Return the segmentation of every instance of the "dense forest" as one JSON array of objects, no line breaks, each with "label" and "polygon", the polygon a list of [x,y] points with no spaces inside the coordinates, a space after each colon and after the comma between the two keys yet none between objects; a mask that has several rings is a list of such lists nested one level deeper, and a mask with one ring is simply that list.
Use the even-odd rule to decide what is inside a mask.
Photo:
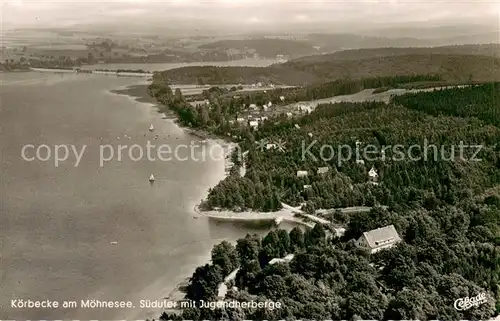
[{"label": "dense forest", "polygon": [[314,56],[303,59],[294,60],[281,64],[277,64],[266,67],[185,67],[159,72],[156,77],[173,84],[191,84],[195,83],[216,85],[227,84],[253,84],[257,82],[301,86],[321,83],[341,79],[354,79],[422,74],[437,74],[447,81],[491,81],[500,79],[500,58],[476,55],[415,54],[374,57],[356,60],[347,60],[329,59],[322,56]]},{"label": "dense forest", "polygon": [[[288,233],[283,230],[274,230],[261,239],[254,234],[238,240],[236,247],[226,241],[213,248],[211,263],[198,268],[190,279],[186,299],[212,301],[217,299],[217,287],[232,270],[239,266],[233,286],[226,295],[225,300],[270,302],[281,302],[281,309],[205,308],[187,308],[179,315],[163,313],[159,320],[387,320],[485,320],[500,312],[500,293],[498,285],[500,274],[500,197],[483,200],[468,200],[457,206],[443,206],[430,210],[422,208],[417,210],[401,211],[376,208],[368,213],[358,213],[350,216],[346,236],[342,239],[329,237],[320,224],[305,232],[296,227]],[[393,223],[404,241],[394,248],[371,254],[356,246],[354,240],[364,231],[387,225]],[[480,293],[487,293],[487,302],[465,311],[459,311],[454,308],[454,301],[460,298],[475,296]],[[290,263],[269,264],[271,258],[282,257],[290,253],[295,255]]]},{"label": "dense forest", "polygon": [[[217,95],[217,89],[205,92],[213,108],[207,108],[203,105],[193,106],[186,102],[179,89],[173,94],[168,86],[155,83],[149,87],[153,96],[177,112],[182,123],[191,127],[205,129],[215,133],[237,137],[243,150],[249,151],[245,164],[247,170],[244,178],[237,175],[237,170],[210,191],[207,201],[204,205],[209,208],[252,209],[271,211],[279,209],[282,202],[292,205],[305,204],[305,209],[313,213],[314,209],[381,205],[418,208],[424,205],[434,207],[443,204],[455,204],[461,199],[477,193],[487,187],[500,183],[500,160],[499,151],[500,129],[490,125],[499,120],[498,90],[498,84],[488,84],[460,89],[456,88],[431,92],[396,96],[393,104],[375,103],[345,103],[319,106],[314,112],[298,119],[288,119],[283,116],[274,119],[279,122],[265,121],[257,132],[250,132],[248,127],[229,121],[237,116],[245,97],[228,100]],[[311,90],[307,89],[298,92],[317,98],[343,93],[352,93],[369,86],[392,85],[415,80],[411,77],[344,82],[334,82]],[[457,111],[466,105],[469,114],[464,115],[448,112],[444,115],[431,114],[401,106],[412,97],[418,97],[426,108],[432,109],[431,99],[436,105],[455,106]],[[285,142],[285,151],[263,149],[259,142]],[[474,156],[483,161],[448,161],[459,157],[460,142],[471,147],[465,149],[462,157],[468,159]],[[379,173],[381,184],[369,183],[367,173],[372,166]],[[365,148],[374,148],[378,154],[366,160],[362,153]],[[322,145],[333,151],[334,157],[323,157]],[[332,169],[326,174],[316,174],[319,167]],[[352,155],[339,155],[337,151],[348,148]],[[483,117],[475,118],[458,118],[450,116],[479,115]],[[297,171],[308,171],[308,177],[297,177]],[[237,167],[242,161],[235,158]],[[270,99],[276,99],[270,90]],[[481,148],[472,147],[480,144]]]},{"label": "dense forest", "polygon": [[[319,209],[331,209],[363,205],[373,207],[370,212],[346,214],[336,210],[330,218],[333,223],[347,227],[344,236],[338,238],[328,233],[328,228],[318,224],[304,232],[296,227],[291,232],[273,230],[264,238],[248,235],[234,245],[224,242],[213,248],[211,262],[197,269],[191,278],[187,291],[186,299],[211,301],[217,299],[217,287],[234,269],[240,268],[224,300],[249,301],[279,301],[282,305],[281,309],[229,308],[221,309],[185,308],[181,315],[162,314],[161,320],[194,320],[215,319],[222,320],[365,319],[388,320],[411,319],[429,320],[488,319],[500,312],[500,145],[500,114],[499,83],[494,83],[394,96],[389,104],[372,102],[319,105],[312,113],[296,118],[288,118],[282,115],[265,122],[255,132],[228,122],[241,110],[242,103],[272,100],[284,93],[301,100],[358,91],[364,88],[396,87],[416,80],[409,77],[398,77],[330,82],[322,85],[234,96],[226,91],[214,88],[203,93],[211,107],[189,107],[180,91],[172,92],[164,80],[157,80],[150,88],[151,94],[175,110],[183,123],[221,133],[228,131],[248,153],[244,160],[246,172],[242,178],[236,170],[210,191],[205,205],[210,208],[276,210],[284,203],[301,206],[312,214]],[[357,246],[355,242],[363,232],[393,224],[404,241],[392,249],[372,254]],[[465,311],[456,310],[453,304],[458,298],[471,297],[483,292],[487,294],[488,302]],[[295,257],[288,263],[268,264],[272,258],[280,258],[292,253]],[[268,143],[282,143],[283,149],[264,148]],[[242,166],[243,160],[234,155],[235,167]],[[371,168],[379,174],[375,179],[367,175]],[[443,75],[431,76],[428,81],[437,81]],[[307,175],[298,177],[297,171],[307,171]],[[328,168],[327,172],[319,173],[318,168]]]},{"label": "dense forest", "polygon": [[[246,176],[231,175],[209,192],[208,203],[211,207],[245,207],[263,210],[270,210],[268,203],[260,200],[267,195],[273,195],[279,208],[279,200],[295,206],[305,202],[308,209],[331,208],[380,204],[391,206],[418,208],[424,206],[431,208],[447,204],[454,205],[461,199],[477,194],[486,188],[500,183],[500,129],[489,124],[499,121],[499,104],[495,95],[486,95],[484,89],[495,85],[482,85],[458,92],[454,89],[418,94],[434,97],[434,101],[446,101],[449,106],[465,104],[469,107],[469,112],[474,114],[473,101],[476,112],[489,112],[488,119],[458,118],[445,115],[432,115],[392,104],[376,103],[344,103],[320,106],[312,113],[299,119],[283,119],[279,124],[265,123],[257,132],[249,134],[250,140],[241,143],[243,150],[249,150],[246,162]],[[286,151],[264,150],[254,143],[262,140],[272,142],[286,142]],[[369,182],[367,172],[372,167],[376,168],[381,183],[376,185]],[[331,146],[336,155],[330,159],[322,158],[321,146]],[[465,147],[463,157],[459,157],[460,142],[469,146],[481,145],[481,148]],[[363,151],[368,146],[378,152],[364,159]],[[330,173],[318,175],[317,168],[326,166],[331,169]],[[308,177],[297,177],[298,170],[308,171]],[[353,155],[335,153],[349,149]],[[470,161],[476,151],[480,151],[475,157],[482,161]],[[312,186],[305,190],[304,185]],[[419,147],[410,149],[414,145]]]},{"label": "dense forest", "polygon": [[475,87],[455,88],[444,90],[438,90],[431,93],[417,93],[398,96],[393,98],[394,103],[416,110],[425,112],[434,115],[447,115],[463,117],[475,117],[482,120],[487,123],[500,127],[500,83],[491,83],[474,86]]}]

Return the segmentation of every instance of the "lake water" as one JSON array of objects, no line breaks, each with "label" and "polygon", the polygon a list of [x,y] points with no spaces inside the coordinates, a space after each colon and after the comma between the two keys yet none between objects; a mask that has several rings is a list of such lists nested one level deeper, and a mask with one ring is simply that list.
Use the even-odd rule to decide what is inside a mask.
[{"label": "lake water", "polygon": [[[224,173],[224,160],[133,161],[127,158],[110,161],[99,167],[99,145],[138,144],[144,147],[147,140],[172,146],[189,143],[197,138],[188,135],[171,120],[163,119],[151,104],[140,103],[128,96],[115,94],[111,90],[141,83],[141,79],[29,72],[0,74],[1,87],[0,126],[1,171],[0,176],[0,314],[3,319],[140,319],[158,317],[158,312],[139,308],[139,299],[160,299],[186,276],[190,276],[196,267],[207,261],[211,247],[224,239],[233,241],[249,232],[266,233],[267,227],[253,228],[212,222],[205,218],[194,219],[193,206],[204,197],[208,188],[215,185]],[[130,300],[137,306],[133,309],[17,309],[11,307],[11,298],[38,300]],[[20,155],[25,144],[41,145],[72,144],[78,148],[88,145],[79,165],[75,167],[74,156],[57,166],[51,161],[24,161]],[[157,179],[151,186],[148,179],[152,172]],[[151,123],[156,128],[152,134],[147,130]],[[28,157],[35,153],[29,149]]]},{"label": "lake water", "polygon": [[270,59],[243,59],[241,60],[215,62],[203,62],[181,63],[121,63],[86,65],[81,67],[81,69],[108,69],[113,70],[122,69],[135,70],[140,69],[152,71],[159,71],[191,66],[240,66],[261,67],[265,67],[279,62],[278,60]]}]

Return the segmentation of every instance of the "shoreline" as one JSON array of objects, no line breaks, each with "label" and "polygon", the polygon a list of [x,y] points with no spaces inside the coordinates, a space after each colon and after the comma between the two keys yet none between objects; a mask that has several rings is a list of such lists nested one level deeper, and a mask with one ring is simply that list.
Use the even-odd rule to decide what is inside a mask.
[{"label": "shoreline", "polygon": [[264,221],[271,222],[280,219],[284,222],[301,225],[306,227],[313,228],[315,224],[302,220],[301,218],[294,215],[294,210],[286,208],[282,208],[281,210],[273,212],[268,212],[248,211],[238,212],[227,210],[215,211],[217,210],[202,210],[198,207],[202,204],[198,204],[193,207],[193,212],[200,217],[204,217],[215,220],[236,222],[240,221],[247,222],[260,222]]},{"label": "shoreline", "polygon": [[174,120],[175,124],[186,133],[201,139],[205,140],[224,141],[224,144],[234,144],[236,143],[227,140],[227,138],[220,137],[216,135],[200,129],[194,129],[186,127],[182,125],[178,122],[178,119],[173,111],[169,109],[165,111],[160,111],[161,106],[158,102],[154,97],[150,96],[147,89],[149,84],[147,83],[140,84],[136,84],[127,86],[124,88],[115,89],[110,91],[112,93],[122,95],[126,95],[133,98],[138,102],[152,104],[157,110],[158,114],[163,115],[162,118]]},{"label": "shoreline", "polygon": [[86,69],[82,70],[78,68],[65,69],[63,68],[40,68],[30,67],[29,71],[39,72],[46,73],[67,73],[82,74],[105,75],[121,77],[152,77],[154,73],[142,72],[123,71],[113,70]]},{"label": "shoreline", "polygon": [[[209,194],[210,186],[205,189],[201,201],[196,202],[192,209],[192,213],[197,217],[203,217],[212,220],[235,222],[276,222],[278,227],[280,222],[285,222],[309,228],[313,228],[317,222],[308,220],[298,216],[302,211],[285,204],[279,211],[271,212],[247,211],[237,212],[229,210],[202,210],[200,207],[207,198]],[[189,128],[180,124],[174,112],[170,110],[160,112],[161,105],[157,102],[155,98],[149,95],[147,88],[148,84],[141,84],[131,85],[121,89],[111,90],[112,93],[124,95],[134,98],[138,102],[151,104],[156,108],[159,114],[163,114],[165,118],[174,120],[175,125],[187,134],[200,139],[206,140],[211,144],[218,144],[225,152],[224,163],[225,171],[217,179],[216,185],[225,179],[234,165],[230,159],[233,152],[239,145],[226,137],[213,134],[206,131]],[[157,295],[157,300],[165,300],[179,303],[184,300],[186,292],[183,290],[187,285],[192,274],[188,275],[179,275],[174,284],[169,290]],[[182,309],[163,309],[157,311],[160,316],[163,312],[174,313],[182,312]]]},{"label": "shoreline", "polygon": [[[232,153],[240,145],[224,136],[219,136],[200,129],[194,129],[184,126],[178,122],[175,113],[170,110],[160,112],[160,105],[154,97],[150,96],[147,88],[149,84],[138,84],[131,85],[121,89],[111,90],[112,93],[131,96],[138,102],[151,104],[157,109],[159,114],[164,114],[166,118],[174,120],[175,125],[189,135],[208,141],[211,144],[217,144],[226,151],[224,160],[225,164],[225,171],[217,181],[217,184],[224,180],[234,165],[230,160]],[[247,211],[237,212],[229,210],[204,210],[199,207],[208,196],[208,187],[201,201],[196,203],[192,209],[192,213],[200,217],[205,217],[210,219],[230,221],[272,221],[278,219],[288,222],[313,228],[314,224],[295,216],[295,214],[303,212],[286,204],[281,210],[273,212]],[[348,208],[340,210],[348,210]]]},{"label": "shoreline", "polygon": [[[317,221],[308,219],[309,215],[301,216],[302,211],[296,208],[284,204],[283,208],[278,211],[272,212],[247,211],[237,212],[229,210],[202,210],[200,207],[209,195],[210,185],[204,191],[201,201],[196,202],[191,211],[195,218],[202,217],[212,220],[231,222],[277,222],[276,226],[279,227],[279,223],[284,222],[309,228],[313,228]],[[159,112],[163,109],[158,101],[153,97],[149,95],[148,89],[148,82],[145,83],[132,85],[109,91],[115,94],[126,95],[134,99],[139,102],[151,105],[157,109],[158,113],[164,115],[160,118],[174,120],[174,124],[187,134],[202,140],[206,140],[211,144],[217,144],[225,151],[224,164],[225,169],[217,180],[216,185],[225,179],[234,165],[230,159],[233,152],[239,145],[233,141],[224,136],[218,136],[203,130],[193,129],[180,124],[177,117],[173,111],[169,109]],[[175,285],[155,295],[157,300],[164,300],[179,303],[185,299],[186,292],[184,290],[187,285],[192,274],[192,271],[189,275],[183,274],[175,278],[174,283]],[[179,308],[177,309],[159,309],[157,315],[160,316],[163,312],[172,313],[178,313],[183,311]],[[208,253],[208,259],[207,263],[210,262],[210,253]],[[145,313],[151,313],[154,311],[151,310]],[[323,221],[323,219],[317,219]]]},{"label": "shoreline", "polygon": [[[150,96],[147,89],[148,85],[146,82],[142,84],[136,84],[116,89],[110,90],[111,93],[115,94],[128,96],[134,99],[138,102],[150,105],[156,108],[162,119],[172,119],[177,127],[182,130],[187,134],[202,140],[206,140],[211,144],[217,144],[225,151],[224,164],[225,171],[217,179],[217,184],[226,178],[228,174],[228,170],[232,168],[233,164],[229,161],[232,153],[238,144],[230,141],[226,138],[215,135],[202,130],[192,129],[181,125],[177,120],[175,113],[170,110],[164,112],[160,112],[160,105],[154,97]],[[186,294],[183,290],[187,285],[194,270],[189,275],[179,274],[173,282],[175,285],[157,294],[152,295],[157,300],[165,300],[173,302],[179,302],[184,300]],[[154,319],[158,318],[164,312],[175,313],[183,310],[177,309],[160,309]],[[202,202],[208,197],[210,186],[204,189]],[[198,209],[201,202],[197,202],[194,208]],[[144,314],[150,314],[154,310],[148,310]],[[130,317],[137,319],[138,315],[130,315]],[[208,257],[210,257],[210,253],[207,253]]]}]

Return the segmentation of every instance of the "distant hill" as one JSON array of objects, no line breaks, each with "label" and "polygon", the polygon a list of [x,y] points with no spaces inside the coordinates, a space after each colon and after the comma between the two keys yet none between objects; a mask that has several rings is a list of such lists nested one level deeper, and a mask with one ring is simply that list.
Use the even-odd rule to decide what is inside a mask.
[{"label": "distant hill", "polygon": [[432,47],[400,47],[368,48],[348,50],[341,51],[329,54],[304,57],[294,60],[303,62],[312,61],[317,62],[321,61],[342,60],[355,60],[401,55],[410,55],[414,54],[421,55],[437,54],[450,55],[480,55],[485,56],[500,57],[500,44],[472,44],[468,45],[461,45]]},{"label": "distant hill", "polygon": [[226,50],[230,49],[250,52],[254,51],[262,57],[270,58],[274,58],[278,55],[284,55],[292,57],[297,57],[319,53],[317,49],[313,48],[313,44],[306,41],[291,40],[283,39],[271,39],[263,38],[261,39],[231,40],[222,40],[206,44],[199,46],[200,49]]},{"label": "distant hill", "polygon": [[290,61],[283,64],[277,64],[265,67],[189,67],[174,69],[159,73],[155,76],[174,84],[250,84],[258,82],[291,85],[309,85],[315,83],[321,83],[341,79],[354,79],[403,75],[426,74],[436,74],[441,76],[443,80],[451,82],[482,81],[500,80],[500,58],[475,55],[414,54],[396,55],[354,60],[341,60],[333,58],[332,55],[316,56]]},{"label": "distant hill", "polygon": [[280,67],[290,68],[304,72],[312,73],[320,81],[348,78],[356,79],[359,78],[415,74],[440,74],[445,80],[454,81],[464,81],[470,78],[479,81],[491,80],[500,78],[500,59],[493,57],[469,55],[417,54],[387,56],[364,59],[352,60],[335,60],[333,59],[325,60],[325,57],[318,56],[318,60],[312,59],[305,61],[298,60],[285,63]]},{"label": "distant hill", "polygon": [[226,50],[230,49],[239,50],[245,50],[252,49],[262,57],[273,58],[278,54],[282,54],[294,58],[315,54],[320,54],[329,53],[346,49],[367,48],[392,47],[410,47],[431,46],[433,41],[414,38],[394,38],[367,36],[363,36],[352,34],[310,34],[303,37],[295,39],[269,38],[239,39],[241,40],[221,40],[199,46],[200,49],[211,50]]},{"label": "distant hill", "polygon": [[431,40],[427,40],[407,37],[396,38],[369,36],[364,36],[352,34],[311,34],[307,36],[308,41],[315,46],[319,46],[322,52],[330,52],[348,49],[369,48],[392,47],[411,47],[430,46],[433,44]]}]

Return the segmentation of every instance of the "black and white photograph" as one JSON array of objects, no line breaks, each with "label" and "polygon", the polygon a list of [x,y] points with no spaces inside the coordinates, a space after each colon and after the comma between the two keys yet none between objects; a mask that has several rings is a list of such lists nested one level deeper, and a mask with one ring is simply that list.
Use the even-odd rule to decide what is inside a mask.
[{"label": "black and white photograph", "polygon": [[49,0],[2,0],[0,10],[0,320],[158,321],[329,320],[477,320],[500,321],[500,0]]}]

